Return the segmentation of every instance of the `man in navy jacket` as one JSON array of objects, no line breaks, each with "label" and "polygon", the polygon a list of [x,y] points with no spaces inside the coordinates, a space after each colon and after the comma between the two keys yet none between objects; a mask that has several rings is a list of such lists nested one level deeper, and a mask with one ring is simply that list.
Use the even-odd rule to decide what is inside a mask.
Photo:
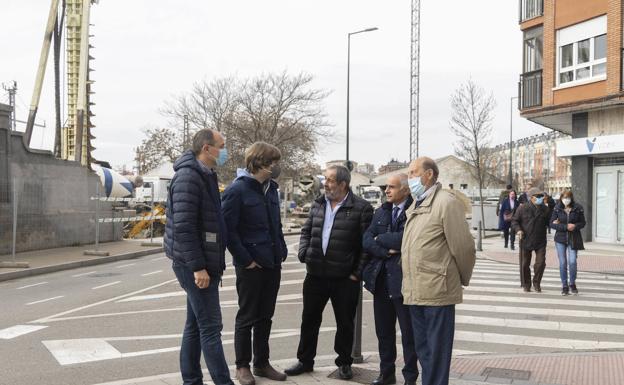
[{"label": "man in navy jacket", "polygon": [[[281,225],[278,185],[274,180],[279,176],[279,162],[281,155],[279,149],[268,143],[256,142],[245,151],[246,168],[238,170],[238,177],[225,191],[223,197],[223,211],[228,231],[228,248],[232,255],[235,268],[239,310],[236,316],[234,342],[237,369],[236,377],[242,385],[255,385],[254,375],[277,381],[285,381],[286,375],[275,370],[269,363],[269,337],[281,279],[281,264],[288,254]],[[253,356],[253,374],[249,368]],[[253,330],[253,352],[252,351],[252,328]]]},{"label": "man in navy jacket", "polygon": [[172,267],[181,286],[187,292],[187,318],[182,339],[180,358],[181,373],[185,385],[203,385],[203,378],[200,360],[203,352],[207,368],[214,383],[220,385],[233,385],[224,355],[221,338],[222,320],[219,298],[218,285],[225,268],[224,256],[226,241],[225,237],[226,231],[221,209],[217,175],[212,168],[224,164],[227,157],[224,139],[220,133],[209,129],[204,129],[197,132],[193,138],[192,149],[185,151],[174,165],[175,174],[170,185],[166,211],[167,219],[164,241],[165,254],[173,261]]},{"label": "man in navy jacket", "polygon": [[413,202],[408,185],[406,174],[398,174],[388,178],[385,192],[387,200],[380,208],[376,210],[370,226],[363,236],[363,245],[370,258],[364,269],[363,276],[365,286],[374,296],[374,308],[375,326],[380,357],[380,375],[371,385],[379,385],[395,384],[396,338],[396,330],[395,326],[398,319],[402,335],[402,343],[405,365],[403,369],[405,384],[415,384],[418,376],[417,359],[410,317],[408,308],[404,305],[401,292],[402,278],[402,272],[400,264],[401,257],[400,253],[404,226],[407,219],[405,212]]}]

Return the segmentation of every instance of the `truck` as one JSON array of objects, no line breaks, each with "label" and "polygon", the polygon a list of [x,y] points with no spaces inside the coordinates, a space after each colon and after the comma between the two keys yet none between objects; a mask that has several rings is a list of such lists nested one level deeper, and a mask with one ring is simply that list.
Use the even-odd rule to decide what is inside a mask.
[{"label": "truck", "polygon": [[370,203],[373,207],[375,209],[379,208],[383,202],[383,196],[382,192],[380,188],[376,186],[364,185],[358,187],[357,191],[359,195],[364,199]]},{"label": "truck", "polygon": [[156,203],[165,203],[167,200],[169,186],[171,182],[171,178],[152,176],[145,176],[143,179],[143,186],[135,188],[135,195],[136,201],[148,204],[152,201],[152,186],[154,195],[153,200]]}]

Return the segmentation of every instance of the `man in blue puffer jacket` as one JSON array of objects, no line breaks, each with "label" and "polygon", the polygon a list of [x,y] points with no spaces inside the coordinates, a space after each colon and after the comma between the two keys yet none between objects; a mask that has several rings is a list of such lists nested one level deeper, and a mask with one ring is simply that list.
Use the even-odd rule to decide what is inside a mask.
[{"label": "man in blue puffer jacket", "polygon": [[201,385],[203,377],[200,361],[202,351],[211,377],[214,383],[220,385],[233,385],[224,355],[221,338],[222,320],[219,298],[218,285],[225,268],[224,256],[226,241],[226,230],[221,209],[217,176],[212,167],[224,164],[227,157],[224,139],[220,133],[209,129],[204,129],[197,132],[193,138],[192,149],[184,152],[174,165],[175,174],[170,185],[166,211],[167,219],[164,241],[165,254],[174,261],[172,267],[181,286],[187,293],[187,318],[182,339],[180,358],[181,373],[185,385]]},{"label": "man in blue puffer jacket", "polygon": [[410,385],[415,384],[419,374],[417,364],[417,358],[409,311],[404,304],[401,292],[402,280],[402,272],[400,264],[401,257],[400,253],[404,226],[407,219],[405,212],[413,202],[408,185],[408,178],[406,174],[398,174],[388,178],[385,192],[387,200],[380,208],[376,210],[370,226],[363,236],[363,248],[371,256],[363,272],[363,278],[365,282],[365,288],[374,294],[374,309],[375,325],[380,358],[380,375],[371,385],[379,385],[396,384],[395,363],[397,355],[396,346],[396,330],[395,326],[398,319],[402,335],[402,345],[405,365],[403,369],[403,374],[406,384]]},{"label": "man in blue puffer jacket", "polygon": [[[286,375],[275,370],[269,363],[269,339],[274,312],[281,279],[281,264],[288,254],[282,230],[277,182],[273,180],[279,176],[280,171],[278,163],[281,158],[279,149],[268,143],[256,142],[245,151],[245,159],[246,169],[239,169],[237,178],[225,191],[223,197],[223,211],[228,231],[228,248],[232,255],[235,268],[239,310],[236,316],[234,342],[236,361],[236,379],[243,385],[255,385],[254,375],[277,381],[285,381]],[[253,352],[253,375],[250,368]],[[253,330],[253,350],[252,347],[252,328]]]}]

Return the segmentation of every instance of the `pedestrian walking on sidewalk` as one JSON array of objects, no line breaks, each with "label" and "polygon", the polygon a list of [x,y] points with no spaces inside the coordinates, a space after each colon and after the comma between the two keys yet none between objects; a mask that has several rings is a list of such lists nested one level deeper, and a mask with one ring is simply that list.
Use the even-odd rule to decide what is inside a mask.
[{"label": "pedestrian walking on sidewalk", "polygon": [[192,141],[192,149],[184,152],[174,165],[175,174],[170,184],[166,212],[167,220],[164,238],[164,247],[167,257],[173,260],[172,267],[181,286],[187,294],[187,317],[184,329],[180,353],[180,367],[184,385],[195,385],[202,384],[201,354],[203,353],[208,370],[213,382],[217,385],[233,385],[225,358],[221,339],[222,319],[218,288],[225,266],[226,229],[221,209],[221,203],[218,188],[218,179],[213,167],[222,165],[228,160],[224,139],[219,132],[208,129],[201,129],[195,134]]},{"label": "pedestrian walking on sidewalk", "polygon": [[415,202],[408,210],[401,251],[401,265],[403,274],[402,291],[404,302],[409,308],[417,355],[422,369],[421,376],[423,385],[448,385],[455,326],[455,305],[461,303],[463,298],[463,286],[468,286],[476,259],[475,245],[465,217],[465,209],[463,203],[452,194],[442,189],[441,184],[437,182],[439,171],[434,160],[422,156],[409,165],[409,186]]},{"label": "pedestrian walking on sidewalk", "polygon": [[[548,210],[547,215],[549,219],[551,217],[557,203],[551,195],[545,192],[544,193],[544,203]],[[551,234],[551,228],[552,227],[548,226],[547,231],[548,234]]]},{"label": "pedestrian walking on sidewalk", "polygon": [[505,190],[501,190],[498,201],[496,209],[496,215],[499,216],[503,202],[508,199],[509,195],[513,188],[511,184],[507,184]]},{"label": "pedestrian walking on sidewalk", "polygon": [[[520,241],[521,281],[525,292],[531,292],[531,281],[536,292],[541,292],[541,282],[546,265],[545,260],[547,239],[546,234],[549,223],[548,209],[544,204],[544,193],[537,188],[531,188],[527,194],[529,198],[528,202],[521,205],[517,210],[512,220],[512,228]],[[530,266],[533,251],[535,253],[534,276],[532,282]]]},{"label": "pedestrian walking on sidewalk", "polygon": [[397,357],[396,340],[396,324],[398,318],[401,334],[404,362],[403,374],[406,384],[415,385],[419,374],[416,351],[409,309],[403,302],[403,297],[401,292],[402,272],[400,264],[402,239],[404,226],[407,219],[406,212],[413,202],[408,185],[408,176],[402,173],[388,178],[386,188],[386,202],[374,214],[371,224],[364,235],[363,246],[369,257],[363,272],[365,286],[373,295],[374,318],[380,359],[380,375],[371,385],[396,384],[395,363]]},{"label": "pedestrian walking on sidewalk", "polygon": [[562,295],[567,295],[571,292],[578,295],[578,290],[576,285],[577,269],[577,256],[578,250],[584,250],[582,235],[580,231],[586,224],[583,207],[579,204],[575,202],[572,191],[568,190],[561,195],[560,201],[555,208],[550,219],[550,226],[556,231],[554,239],[559,261],[560,276],[562,284]]},{"label": "pedestrian walking on sidewalk", "polygon": [[508,192],[508,197],[501,202],[499,217],[499,230],[503,231],[504,239],[504,247],[507,248],[510,246],[511,250],[515,250],[515,232],[511,231],[511,222],[514,214],[519,206],[519,202],[516,198],[516,192],[512,190]]},{"label": "pedestrian walking on sidewalk", "polygon": [[338,355],[335,362],[339,369],[339,378],[346,380],[353,378],[351,366],[354,360],[351,356],[354,336],[354,320],[359,298],[361,273],[366,261],[366,256],[362,247],[362,236],[370,224],[373,212],[372,206],[365,200],[353,194],[349,186],[351,178],[349,170],[343,166],[329,166],[325,173],[325,195],[313,202],[307,221],[302,227],[298,257],[301,262],[306,264],[307,273],[303,285],[303,307],[300,340],[297,352],[298,363],[284,371],[287,375],[293,376],[312,371],[317,350],[318,337],[324,308],[331,299],[337,329],[333,347]]},{"label": "pedestrian walking on sidewalk", "polygon": [[[277,147],[263,142],[255,142],[245,152],[245,160],[246,168],[238,170],[238,177],[223,193],[223,211],[228,233],[228,248],[232,255],[236,273],[236,285],[239,309],[236,316],[234,342],[236,361],[236,377],[242,385],[255,385],[255,376],[263,377],[276,381],[286,381],[286,375],[274,369],[269,362],[269,339],[281,277],[281,264],[288,256],[282,228],[278,190],[278,184],[274,181],[280,174],[279,161],[282,155]],[[253,352],[253,375],[250,368]]]}]

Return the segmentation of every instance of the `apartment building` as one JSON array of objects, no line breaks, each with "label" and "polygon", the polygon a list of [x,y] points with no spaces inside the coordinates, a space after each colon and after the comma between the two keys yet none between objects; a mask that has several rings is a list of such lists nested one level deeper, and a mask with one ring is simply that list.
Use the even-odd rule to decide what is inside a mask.
[{"label": "apartment building", "polygon": [[[571,188],[571,159],[567,157],[557,157],[556,146],[559,140],[571,138],[570,136],[557,131],[552,131],[548,133],[524,138],[514,141],[512,145],[512,183],[518,191],[523,191],[528,183],[539,186],[552,195],[556,196],[566,189]],[[493,153],[490,162],[489,171],[499,179],[509,181],[509,162],[510,158],[509,143],[505,143],[492,148]]]},{"label": "apartment building", "polygon": [[519,107],[523,117],[553,130],[568,134],[571,138],[557,141],[556,156],[571,159],[571,185],[576,200],[584,205],[587,219],[584,238],[600,242],[624,244],[624,112],[623,71],[624,33],[622,25],[624,0],[519,0],[519,22],[523,35],[523,70],[519,83]]}]

